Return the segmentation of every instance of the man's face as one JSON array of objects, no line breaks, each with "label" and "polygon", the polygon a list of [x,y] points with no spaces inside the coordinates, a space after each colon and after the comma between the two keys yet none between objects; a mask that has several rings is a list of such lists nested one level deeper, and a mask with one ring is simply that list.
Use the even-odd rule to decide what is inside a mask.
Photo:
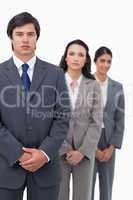
[{"label": "man's face", "polygon": [[17,27],[13,30],[11,42],[13,47],[14,54],[18,57],[21,58],[25,57],[30,58],[34,55],[36,47],[37,37],[36,31],[34,25],[30,23],[19,27]]}]

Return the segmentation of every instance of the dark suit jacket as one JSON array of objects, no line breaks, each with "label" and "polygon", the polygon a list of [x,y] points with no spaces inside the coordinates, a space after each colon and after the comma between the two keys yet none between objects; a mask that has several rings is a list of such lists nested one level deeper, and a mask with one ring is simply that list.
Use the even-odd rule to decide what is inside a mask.
[{"label": "dark suit jacket", "polygon": [[50,162],[46,164],[40,169],[33,173],[35,179],[38,185],[42,187],[46,187],[54,185],[58,183],[60,178],[60,171],[58,159],[58,151],[65,137],[68,130],[69,120],[68,114],[70,110],[68,94],[63,72],[57,67],[41,60],[37,58],[34,70],[30,91],[27,102],[26,102],[24,93],[22,87],[20,76],[12,58],[11,59],[1,64],[0,65],[0,187],[5,188],[19,188],[24,183],[25,177],[27,172],[19,166],[13,163],[23,154],[22,147],[28,147],[42,149],[50,158]]},{"label": "dark suit jacket", "polygon": [[108,90],[107,97],[107,101],[106,105],[104,109],[103,118],[105,129],[105,134],[107,143],[115,145],[115,147],[120,149],[122,144],[124,129],[124,121],[125,105],[123,88],[121,83],[115,81],[110,78],[109,77]]}]

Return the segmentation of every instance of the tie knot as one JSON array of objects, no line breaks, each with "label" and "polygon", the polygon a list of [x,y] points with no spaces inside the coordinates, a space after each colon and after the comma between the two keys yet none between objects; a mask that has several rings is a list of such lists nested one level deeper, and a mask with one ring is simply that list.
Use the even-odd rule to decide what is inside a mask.
[{"label": "tie knot", "polygon": [[23,72],[27,72],[27,71],[29,67],[30,66],[26,63],[24,64],[22,64],[22,68]]}]

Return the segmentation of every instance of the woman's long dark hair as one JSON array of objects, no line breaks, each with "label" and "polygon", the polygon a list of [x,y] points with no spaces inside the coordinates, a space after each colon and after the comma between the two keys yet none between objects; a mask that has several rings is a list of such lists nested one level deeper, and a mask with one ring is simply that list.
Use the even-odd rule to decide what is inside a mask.
[{"label": "woman's long dark hair", "polygon": [[65,73],[68,69],[68,66],[65,60],[66,58],[68,49],[71,45],[76,44],[81,46],[85,48],[86,52],[86,62],[83,68],[82,69],[82,73],[86,78],[95,79],[93,75],[91,73],[91,59],[89,53],[89,49],[86,43],[81,40],[77,39],[78,40],[74,40],[69,43],[68,44],[66,47],[64,54],[62,57],[61,61],[60,62],[59,67],[61,67]]}]

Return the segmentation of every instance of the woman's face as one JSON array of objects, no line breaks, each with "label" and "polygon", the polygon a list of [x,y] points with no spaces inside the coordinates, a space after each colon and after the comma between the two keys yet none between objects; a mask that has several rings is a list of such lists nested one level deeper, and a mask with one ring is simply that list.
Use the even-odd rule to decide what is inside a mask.
[{"label": "woman's face", "polygon": [[95,63],[96,65],[96,71],[102,75],[106,75],[109,70],[111,66],[112,59],[111,55],[107,54],[104,54],[99,57],[97,59]]},{"label": "woman's face", "polygon": [[77,44],[73,44],[69,46],[65,60],[67,64],[68,68],[68,70],[70,70],[81,71],[81,70],[84,66],[86,62],[86,49],[82,46]]}]

